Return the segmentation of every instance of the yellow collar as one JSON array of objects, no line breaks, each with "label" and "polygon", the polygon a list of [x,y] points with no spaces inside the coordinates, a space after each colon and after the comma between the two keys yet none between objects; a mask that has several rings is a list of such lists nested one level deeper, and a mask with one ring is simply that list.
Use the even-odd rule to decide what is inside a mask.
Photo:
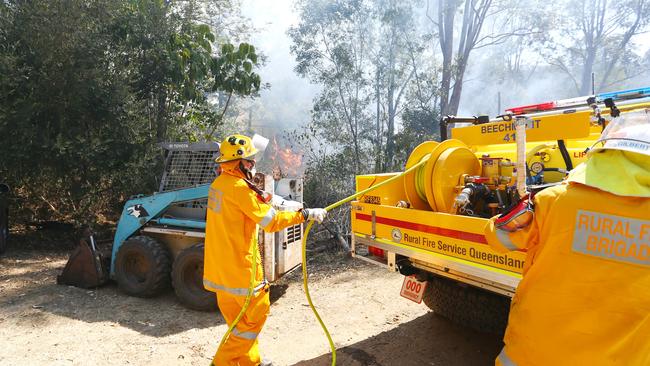
[{"label": "yellow collar", "polygon": [[236,160],[225,162],[220,164],[223,171],[223,173],[239,178],[245,179],[245,175],[243,174],[239,168],[239,165],[241,161],[242,160],[238,159]]},{"label": "yellow collar", "polygon": [[571,171],[567,180],[572,183],[577,183],[587,185],[620,196],[645,197],[650,197],[650,156],[625,151],[615,150],[606,150],[599,152],[593,153],[586,162],[579,165]]}]

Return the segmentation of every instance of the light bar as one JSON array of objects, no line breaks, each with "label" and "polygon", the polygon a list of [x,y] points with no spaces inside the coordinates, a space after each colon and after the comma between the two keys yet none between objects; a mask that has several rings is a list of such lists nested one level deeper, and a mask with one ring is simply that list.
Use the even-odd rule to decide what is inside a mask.
[{"label": "light bar", "polygon": [[[574,107],[587,106],[587,99],[593,96],[581,96],[583,97],[578,97],[536,104],[528,105],[506,109],[505,111],[515,115],[519,115],[527,113],[536,112],[548,111],[556,109],[562,109]],[[647,87],[613,92],[597,94],[595,99],[599,103],[603,103],[605,99],[612,98],[614,101],[650,97],[650,87]]]},{"label": "light bar", "polygon": [[555,104],[555,108],[566,108],[573,107],[586,106],[587,104],[587,99],[593,96],[582,96],[580,97],[572,98],[559,100],[554,102]]},{"label": "light bar", "polygon": [[515,115],[518,115],[531,112],[535,112],[551,110],[555,107],[555,102],[547,102],[545,103],[535,104],[506,109],[506,112],[510,112]]},{"label": "light bar", "polygon": [[633,99],[643,97],[650,96],[650,87],[646,87],[644,88],[640,88],[621,91],[605,93],[598,94],[597,97],[599,101],[603,101],[604,99],[611,98],[615,101],[619,100],[628,99]]}]

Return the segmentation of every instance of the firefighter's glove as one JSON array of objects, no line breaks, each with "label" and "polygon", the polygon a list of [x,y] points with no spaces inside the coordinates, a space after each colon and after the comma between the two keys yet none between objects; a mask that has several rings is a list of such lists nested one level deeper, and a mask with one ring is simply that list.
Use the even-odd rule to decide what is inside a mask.
[{"label": "firefighter's glove", "polygon": [[312,208],[310,209],[304,209],[301,211],[305,219],[305,221],[309,220],[314,221],[316,221],[321,224],[327,215],[327,211],[325,209],[321,208]]}]

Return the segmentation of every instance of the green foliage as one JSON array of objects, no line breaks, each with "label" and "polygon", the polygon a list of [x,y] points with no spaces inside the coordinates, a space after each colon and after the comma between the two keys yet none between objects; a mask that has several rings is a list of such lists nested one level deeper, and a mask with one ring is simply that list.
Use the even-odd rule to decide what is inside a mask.
[{"label": "green foliage", "polygon": [[253,66],[258,63],[258,57],[253,46],[246,43],[241,43],[237,49],[231,44],[224,44],[221,49],[221,55],[211,63],[211,69],[215,79],[213,90],[217,90],[240,95],[249,95],[259,91],[261,82],[260,76],[253,72]]},{"label": "green foliage", "polygon": [[[16,193],[15,214],[23,220],[62,220],[90,221],[99,216],[115,217],[127,196],[154,191],[161,167],[160,150],[155,143],[167,140],[198,140],[222,121],[223,111],[217,110],[208,96],[216,90],[226,90],[232,86],[213,72],[213,66],[225,57],[214,53],[215,32],[206,25],[192,21],[187,9],[180,13],[171,2],[159,0],[103,1],[97,0],[41,1],[5,1],[0,4],[0,142],[0,179],[10,184]],[[248,95],[259,89],[259,77],[253,70],[258,61],[252,46],[242,43],[241,67],[246,69],[236,86],[238,95]]]},{"label": "green foliage", "polygon": [[402,114],[402,121],[403,125],[401,130],[395,135],[395,143],[397,147],[396,152],[396,160],[402,162],[406,162],[411,152],[420,144],[425,141],[440,141],[440,135],[439,131],[440,121],[440,117],[436,110],[430,111],[416,108],[414,109],[407,107]]},{"label": "green foliage", "polygon": [[307,0],[299,3],[302,19],[300,23],[289,31],[294,43],[291,48],[298,63],[296,70],[300,75],[307,77],[313,82],[323,84],[323,89],[319,97],[315,99],[312,114],[311,128],[313,132],[312,137],[330,143],[336,151],[350,150],[349,158],[354,162],[354,173],[360,173],[367,170],[370,166],[371,159],[366,158],[367,152],[372,150],[371,140],[372,118],[368,108],[371,101],[372,89],[366,73],[369,61],[367,51],[370,41],[368,37],[369,32],[367,20],[372,11],[364,1],[337,1]]}]

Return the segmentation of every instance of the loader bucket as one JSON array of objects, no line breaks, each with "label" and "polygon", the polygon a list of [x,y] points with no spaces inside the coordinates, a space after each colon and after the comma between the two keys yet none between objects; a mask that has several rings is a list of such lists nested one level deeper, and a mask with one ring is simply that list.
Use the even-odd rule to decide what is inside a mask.
[{"label": "loader bucket", "polygon": [[62,272],[57,278],[57,284],[68,285],[84,288],[91,288],[100,286],[108,281],[108,274],[106,262],[101,254],[97,249],[92,234],[87,231],[71,255]]}]

